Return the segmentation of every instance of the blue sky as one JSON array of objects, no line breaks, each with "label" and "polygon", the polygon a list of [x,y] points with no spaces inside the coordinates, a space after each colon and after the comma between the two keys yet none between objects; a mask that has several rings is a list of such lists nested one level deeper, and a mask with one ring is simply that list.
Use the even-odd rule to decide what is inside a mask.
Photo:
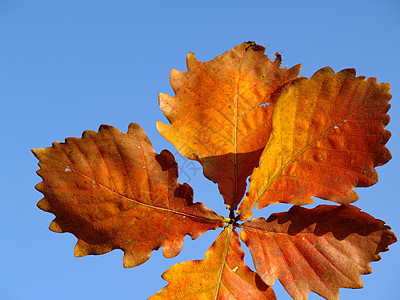
[{"label": "blue sky", "polygon": [[[47,229],[54,215],[40,211],[35,204],[43,196],[32,187],[41,180],[36,174],[37,162],[29,149],[50,146],[53,141],[62,141],[69,136],[80,136],[85,129],[97,130],[102,123],[112,125],[125,132],[130,122],[137,122],[143,127],[157,152],[166,148],[176,155],[176,149],[159,135],[155,126],[155,120],[167,121],[158,106],[158,92],[173,94],[169,81],[170,68],[186,71],[185,60],[188,51],[194,51],[199,60],[210,60],[244,41],[253,40],[268,47],[266,53],[271,55],[278,50],[283,56],[283,65],[303,64],[301,75],[308,77],[322,67],[329,66],[336,71],[351,67],[357,69],[357,74],[377,78],[379,82],[390,82],[392,95],[390,115],[392,119],[387,128],[393,133],[387,145],[394,157],[387,165],[378,168],[380,183],[366,189],[357,189],[361,199],[355,204],[366,212],[390,225],[395,233],[400,234],[398,175],[400,168],[400,97],[399,54],[400,4],[396,1],[246,1],[152,1],[45,1],[0,0],[0,120],[3,130],[0,151],[2,213],[0,224],[2,238],[0,250],[0,299],[145,299],[166,285],[160,275],[172,265],[181,261],[204,258],[204,253],[220,231],[209,232],[194,241],[186,237],[182,253],[174,259],[164,259],[160,251],[153,252],[150,260],[139,267],[128,269],[122,268],[122,252],[117,250],[102,256],[74,258],[73,253],[76,238],[70,234],[56,234]],[[379,263],[371,263],[374,273],[362,277],[365,287],[360,290],[341,289],[341,299],[393,299],[398,293],[399,244],[394,244]],[[215,185],[203,178],[200,166],[177,155],[177,160],[181,165],[181,183],[187,182],[195,189],[195,201],[200,201],[220,213],[226,215],[222,199]],[[289,206],[279,205],[274,208],[269,207],[256,214],[267,216],[274,211],[288,210]],[[278,282],[273,286],[279,299],[290,299]],[[322,299],[314,294],[310,294],[310,299]]]}]

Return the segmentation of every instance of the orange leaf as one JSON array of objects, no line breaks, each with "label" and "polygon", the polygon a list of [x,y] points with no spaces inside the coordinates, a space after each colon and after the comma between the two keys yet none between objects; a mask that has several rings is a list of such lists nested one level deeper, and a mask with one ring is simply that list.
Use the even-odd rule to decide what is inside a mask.
[{"label": "orange leaf", "polygon": [[383,221],[375,219],[371,216],[360,211],[357,207],[344,205],[338,206],[322,205],[312,209],[293,206],[288,212],[271,215],[269,219],[254,219],[243,224],[241,238],[250,249],[257,272],[267,284],[272,285],[277,277],[289,294],[296,299],[307,299],[310,290],[328,299],[339,299],[339,288],[361,288],[363,285],[359,275],[372,273],[369,263],[381,259],[379,252],[388,251],[388,246],[397,240],[395,235],[390,230],[390,226],[385,226]]},{"label": "orange leaf", "polygon": [[300,70],[300,64],[288,70],[279,68],[281,61],[280,54],[272,63],[264,53],[265,48],[254,43],[248,42],[240,45],[209,62],[199,62],[190,51],[187,57],[187,73],[171,70],[170,80],[176,96],[172,97],[165,94],[160,94],[159,101],[162,110],[170,122],[170,127],[158,121],[157,126],[160,133],[177,148],[182,155],[190,159],[198,160],[203,166],[205,176],[209,179],[218,184],[225,203],[235,208],[243,196],[246,188],[246,179],[251,173],[254,167],[258,166],[260,155],[266,144],[271,128],[271,120],[272,108],[275,101],[274,95],[280,87],[297,76]]},{"label": "orange leaf", "polygon": [[273,117],[273,128],[270,138],[260,159],[260,166],[252,173],[249,192],[243,201],[238,213],[245,219],[252,215],[250,211],[257,203],[259,209],[273,203],[282,202],[300,205],[312,203],[312,196],[344,204],[356,201],[359,196],[353,191],[354,187],[366,187],[375,184],[379,179],[374,167],[384,164],[391,159],[391,154],[384,146],[390,137],[390,133],[384,129],[390,119],[386,113],[391,106],[387,103],[391,97],[388,83],[377,83],[375,78],[355,77],[354,69],[348,69],[335,73],[329,68],[324,68],[315,73],[310,79],[300,78],[287,85],[275,106]]},{"label": "orange leaf", "polygon": [[202,260],[190,261],[185,262],[174,265],[162,275],[163,279],[169,281],[170,283],[150,299],[222,299],[277,299],[272,289],[263,282],[258,275],[246,266],[243,261],[244,253],[240,246],[240,240],[237,232],[229,226],[222,232],[214,243],[206,252],[206,258]]},{"label": "orange leaf", "polygon": [[37,205],[43,210],[55,214],[56,218],[50,225],[50,229],[56,232],[72,232],[78,239],[75,249],[75,255],[102,254],[117,248],[124,251],[124,267],[132,267],[138,265],[149,259],[151,251],[163,247],[164,257],[175,257],[182,249],[184,236],[188,234],[194,239],[208,230],[223,226],[223,218],[207,208],[201,203],[192,203],[193,192],[189,184],[180,185],[177,180],[178,174],[177,165],[172,154],[165,150],[159,154],[155,153],[149,140],[139,125],[131,123],[127,135],[110,126],[102,125],[97,133],[85,130],[81,138],[67,138],[65,143],[54,143],[52,147],[31,150],[40,161],[38,174],[44,179],[35,187],[46,196]]}]

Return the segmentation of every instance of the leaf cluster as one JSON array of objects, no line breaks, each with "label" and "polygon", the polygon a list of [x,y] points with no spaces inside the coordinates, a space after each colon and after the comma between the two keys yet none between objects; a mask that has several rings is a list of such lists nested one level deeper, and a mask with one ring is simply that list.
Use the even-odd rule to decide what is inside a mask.
[{"label": "leaf cluster", "polygon": [[[300,65],[281,69],[281,56],[277,53],[273,62],[264,54],[265,48],[253,42],[245,42],[209,62],[199,62],[191,52],[187,57],[187,72],[172,70],[170,80],[176,96],[160,94],[158,103],[170,124],[156,123],[160,134],[175,146],[181,155],[201,163],[205,177],[217,184],[229,212],[225,218],[199,202],[193,203],[193,189],[187,184],[178,183],[178,166],[173,155],[167,150],[157,153],[141,127],[133,122],[125,134],[111,126],[102,125],[98,132],[85,131],[81,138],[67,138],[64,143],[56,142],[50,147],[31,150],[39,160],[38,174],[44,180],[35,186],[45,197],[37,203],[39,208],[56,216],[49,229],[56,232],[70,232],[79,239],[75,247],[75,256],[106,253],[116,248],[124,251],[124,267],[133,267],[148,261],[152,251],[162,247],[165,258],[180,254],[185,234],[195,239],[209,230],[223,228],[218,238],[206,252],[206,259],[177,263],[161,276],[170,283],[150,299],[276,299],[272,286],[277,278],[293,299],[307,299],[310,290],[327,299],[339,299],[339,288],[362,288],[361,275],[373,272],[369,263],[380,259],[380,253],[397,240],[388,226],[352,205],[358,198],[353,188],[371,186],[379,180],[375,167],[385,165],[392,157],[385,145],[391,135],[385,128],[389,121],[389,83],[378,83],[375,78],[356,77],[353,68],[335,73],[329,66],[318,71],[310,78],[299,77]],[[254,206],[260,209],[275,203],[293,204],[289,211],[273,214],[268,218],[251,218]],[[255,265],[255,272],[245,264],[241,241],[249,248]],[[311,209],[300,207],[313,202],[313,196],[341,205],[320,205]],[[246,182],[250,176],[249,190]]]}]

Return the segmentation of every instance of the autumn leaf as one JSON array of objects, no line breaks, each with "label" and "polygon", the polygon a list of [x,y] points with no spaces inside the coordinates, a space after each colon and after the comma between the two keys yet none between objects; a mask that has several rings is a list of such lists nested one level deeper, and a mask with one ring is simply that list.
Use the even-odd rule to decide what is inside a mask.
[{"label": "autumn leaf", "polygon": [[131,123],[127,135],[110,126],[102,125],[97,133],[85,130],[81,138],[67,138],[64,143],[55,142],[52,147],[32,150],[39,160],[40,169],[37,173],[44,179],[35,187],[46,196],[38,203],[38,207],[45,211],[53,213],[57,218],[50,224],[50,229],[56,232],[71,232],[79,239],[75,247],[75,256],[106,253],[114,249],[121,249],[125,252],[123,261],[125,267],[133,267],[148,260],[153,250],[163,247],[164,257],[174,257],[182,250],[184,235],[190,235],[193,240],[208,230],[223,226],[223,218],[200,203],[193,204],[193,190],[188,184],[180,185],[177,180],[178,174],[177,165],[172,154],[165,150],[157,155],[143,130],[137,124]]},{"label": "autumn leaf", "polygon": [[288,212],[273,214],[266,220],[262,218],[245,222],[242,226],[241,238],[250,249],[257,272],[267,284],[272,285],[277,277],[289,294],[295,299],[307,299],[310,290],[327,299],[339,299],[339,288],[361,288],[363,285],[359,275],[372,273],[369,263],[381,259],[379,252],[388,251],[388,245],[397,241],[396,237],[391,231],[389,226],[384,225],[383,221],[375,219],[354,206],[344,205],[338,206],[322,205],[312,209],[293,206]]},{"label": "autumn leaf", "polygon": [[366,187],[375,184],[379,179],[374,167],[384,165],[392,156],[385,146],[390,136],[390,132],[384,129],[390,119],[386,113],[391,106],[387,103],[391,97],[388,83],[377,83],[376,78],[355,77],[354,69],[348,69],[335,73],[328,67],[317,71],[310,79],[300,78],[287,85],[277,101],[273,115],[273,130],[260,159],[260,166],[256,168],[250,178],[250,188],[238,211],[244,221],[252,215],[251,210],[257,203],[259,209],[273,203],[281,202],[302,205],[314,202],[310,197],[316,197],[344,204],[356,201],[359,196],[353,191],[354,187]]},{"label": "autumn leaf", "polygon": [[202,260],[190,261],[185,262],[174,265],[161,276],[170,283],[151,298],[152,300],[161,299],[269,299],[277,299],[272,289],[263,282],[259,276],[244,264],[244,253],[240,246],[239,234],[231,226],[227,226],[219,236],[212,246],[206,252],[206,258]]},{"label": "autumn leaf", "polygon": [[182,155],[190,159],[198,160],[203,166],[205,176],[217,184],[226,204],[236,209],[238,203],[243,197],[246,187],[246,180],[253,170],[259,163],[259,157],[265,146],[271,130],[271,116],[275,100],[275,96],[279,94],[280,87],[297,76],[300,70],[300,64],[290,69],[280,68],[281,60],[280,54],[272,63],[264,53],[265,48],[254,43],[248,42],[240,45],[209,62],[199,62],[191,51],[187,57],[187,73],[171,70],[170,81],[175,93],[175,98],[165,94],[160,94],[159,100],[161,109],[170,122],[170,127],[158,121],[157,126],[160,133],[177,148]]},{"label": "autumn leaf", "polygon": [[[38,207],[57,216],[49,227],[56,232],[70,232],[78,238],[74,255],[103,254],[115,249],[124,250],[124,267],[133,267],[148,261],[152,251],[162,247],[164,257],[174,257],[180,253],[186,234],[195,239],[207,231],[226,226],[211,247],[207,250],[205,259],[177,263],[161,276],[169,283],[150,299],[277,299],[272,287],[276,277],[294,299],[307,299],[310,290],[327,299],[339,299],[339,288],[362,288],[360,275],[372,273],[370,262],[380,260],[380,252],[387,251],[389,245],[397,241],[389,226],[349,204],[359,199],[353,188],[371,186],[379,180],[375,167],[385,165],[392,157],[385,145],[391,134],[385,128],[389,121],[389,83],[378,83],[375,78],[356,77],[354,70],[348,69],[335,73],[328,67],[317,71],[311,78],[297,77],[301,67],[280,68],[281,58],[278,53],[272,63],[264,53],[265,48],[252,42],[246,42],[209,62],[199,62],[190,51],[187,57],[188,72],[172,70],[170,80],[176,96],[159,95],[160,106],[171,125],[157,123],[158,131],[177,148],[181,154],[202,164],[205,177],[217,183],[230,215],[225,219],[200,203],[193,203],[193,190],[188,184],[178,183],[178,166],[172,154],[165,149],[158,155],[140,126],[132,123],[125,134],[110,126],[102,125],[98,133],[86,130],[80,138],[67,138],[64,143],[55,142],[52,147],[32,150],[39,161],[39,174],[43,180],[35,187],[45,195]],[[259,209],[278,202],[296,204],[289,211],[247,221],[256,205]],[[257,273],[245,265],[240,239],[249,247]],[[313,196],[343,205],[322,205],[308,210],[297,205],[313,203]],[[239,206],[246,189],[246,180],[251,174],[249,191]],[[239,238],[238,226],[242,231]]]}]

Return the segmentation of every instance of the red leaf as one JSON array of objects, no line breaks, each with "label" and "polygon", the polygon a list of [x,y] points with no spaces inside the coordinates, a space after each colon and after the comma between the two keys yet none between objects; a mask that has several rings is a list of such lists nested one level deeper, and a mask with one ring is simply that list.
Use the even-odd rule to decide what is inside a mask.
[{"label": "red leaf", "polygon": [[241,238],[250,249],[257,272],[267,284],[272,285],[276,277],[292,297],[296,299],[307,299],[310,290],[328,299],[339,299],[339,288],[361,288],[363,285],[359,275],[372,273],[369,263],[381,259],[379,252],[387,251],[390,244],[396,242],[396,236],[384,222],[360,211],[357,207],[344,205],[340,206],[321,205],[313,209],[309,209],[294,206],[287,212],[270,215],[268,220],[262,219],[254,219],[243,224]]},{"label": "red leaf", "polygon": [[102,254],[117,248],[124,251],[124,267],[132,267],[138,265],[150,258],[151,251],[163,247],[164,257],[175,257],[182,249],[184,236],[188,234],[194,239],[208,230],[223,226],[223,218],[200,203],[192,204],[193,190],[188,184],[180,185],[177,180],[178,174],[177,165],[172,154],[165,150],[159,154],[155,153],[150,142],[142,129],[136,124],[132,123],[129,127],[128,133],[124,134],[110,126],[102,125],[97,133],[85,130],[81,138],[67,138],[65,143],[54,143],[52,147],[31,150],[40,161],[38,174],[44,179],[35,187],[46,196],[37,204],[42,210],[56,214],[56,219],[50,224],[50,229],[56,232],[70,232],[79,238],[75,248],[75,255]]}]

